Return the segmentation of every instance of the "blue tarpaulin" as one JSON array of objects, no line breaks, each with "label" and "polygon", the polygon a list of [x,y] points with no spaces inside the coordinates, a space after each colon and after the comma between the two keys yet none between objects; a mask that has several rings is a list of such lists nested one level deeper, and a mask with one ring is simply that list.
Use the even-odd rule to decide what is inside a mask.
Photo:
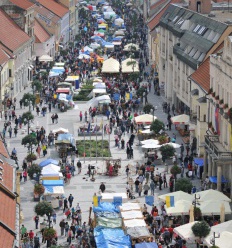
[{"label": "blue tarpaulin", "polygon": [[145,203],[150,206],[153,206],[154,202],[154,196],[145,196]]},{"label": "blue tarpaulin", "polygon": [[59,134],[57,138],[57,141],[67,140],[71,142],[70,143],[74,146],[75,146],[75,140],[72,134],[68,133],[64,134]]},{"label": "blue tarpaulin", "polygon": [[203,166],[204,164],[204,159],[202,158],[194,158],[194,163],[198,165],[199,166]]},{"label": "blue tarpaulin", "polygon": [[59,162],[57,160],[51,159],[47,159],[43,161],[39,164],[40,167],[44,167],[50,164],[53,164],[58,165]]},{"label": "blue tarpaulin", "polygon": [[125,235],[123,230],[121,229],[112,229],[108,228],[96,227],[94,230],[94,235],[96,243],[96,246],[99,248],[131,248],[131,243],[129,235]]},{"label": "blue tarpaulin", "polygon": [[[209,177],[210,182],[215,183],[217,183],[217,176],[213,176]],[[228,181],[223,177],[225,176],[221,176],[221,182],[223,183],[227,183]]]},{"label": "blue tarpaulin", "polygon": [[112,212],[119,213],[119,211],[113,203],[107,202],[101,202],[98,207],[93,207],[93,212]]},{"label": "blue tarpaulin", "polygon": [[64,186],[64,181],[62,180],[43,180],[42,183],[44,186]]},{"label": "blue tarpaulin", "polygon": [[158,248],[158,247],[157,243],[153,242],[147,243],[144,242],[142,243],[135,244],[135,248]]}]

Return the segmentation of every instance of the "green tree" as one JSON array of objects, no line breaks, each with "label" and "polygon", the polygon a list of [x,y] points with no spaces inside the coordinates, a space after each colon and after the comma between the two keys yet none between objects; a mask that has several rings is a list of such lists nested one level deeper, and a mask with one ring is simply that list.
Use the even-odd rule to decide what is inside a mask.
[{"label": "green tree", "polygon": [[174,164],[170,170],[171,174],[174,175],[175,180],[178,173],[179,175],[181,172],[181,168],[176,164]]},{"label": "green tree", "polygon": [[180,178],[176,180],[175,186],[175,190],[178,191],[182,191],[187,193],[192,191],[191,190],[193,186],[192,182],[189,180],[185,178]]},{"label": "green tree", "polygon": [[24,125],[28,125],[28,133],[29,135],[30,123],[31,122],[34,120],[34,115],[29,111],[24,113],[23,113],[22,117],[21,117],[24,124]]},{"label": "green tree", "polygon": [[29,134],[23,138],[21,144],[28,147],[28,150],[30,154],[34,153],[32,151],[34,145],[35,147],[38,143],[36,138],[34,134]]},{"label": "green tree", "polygon": [[149,114],[151,110],[152,108],[153,110],[153,105],[149,103],[147,103],[143,108],[143,110],[145,114]]},{"label": "green tree", "polygon": [[32,86],[34,94],[37,90],[37,92],[41,92],[42,88],[42,84],[39,80],[35,80],[33,81],[31,86]]},{"label": "green tree", "polygon": [[202,213],[200,208],[198,207],[194,207],[194,218],[197,222],[197,220],[201,220],[202,218]]},{"label": "green tree", "polygon": [[36,96],[30,93],[25,93],[22,98],[22,102],[24,105],[25,106],[29,106],[30,101],[31,102],[33,106],[35,103],[36,97],[34,97]]},{"label": "green tree", "polygon": [[41,170],[42,170],[40,166],[37,164],[33,163],[30,167],[29,166],[27,171],[30,178],[33,178],[33,174],[36,173],[37,175],[41,174]]},{"label": "green tree", "polygon": [[206,223],[208,222],[202,221],[198,222],[196,222],[192,227],[192,231],[195,236],[195,237],[199,237],[200,239],[200,240],[205,237],[210,233],[210,226]]},{"label": "green tree", "polygon": [[164,145],[166,146],[161,146],[160,149],[162,157],[166,159],[173,157],[175,153],[175,148],[174,150],[173,146],[169,145]]},{"label": "green tree", "polygon": [[157,119],[154,121],[153,121],[150,127],[150,130],[155,132],[157,134],[161,131],[159,130],[164,130],[165,125],[164,124],[163,122]]},{"label": "green tree", "polygon": [[51,203],[44,201],[37,203],[34,208],[35,213],[40,216],[42,216],[46,215],[48,217],[49,225],[49,229],[50,227],[50,218],[53,212],[53,208],[51,204]]}]

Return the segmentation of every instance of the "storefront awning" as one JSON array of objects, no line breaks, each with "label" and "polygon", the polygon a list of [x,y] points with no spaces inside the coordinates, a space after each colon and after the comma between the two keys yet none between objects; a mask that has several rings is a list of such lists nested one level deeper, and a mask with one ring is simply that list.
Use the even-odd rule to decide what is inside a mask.
[{"label": "storefront awning", "polygon": [[[213,176],[209,177],[210,182],[215,183],[217,183],[217,176]],[[225,176],[221,176],[221,182],[223,183],[227,183],[228,181],[223,177]]]}]

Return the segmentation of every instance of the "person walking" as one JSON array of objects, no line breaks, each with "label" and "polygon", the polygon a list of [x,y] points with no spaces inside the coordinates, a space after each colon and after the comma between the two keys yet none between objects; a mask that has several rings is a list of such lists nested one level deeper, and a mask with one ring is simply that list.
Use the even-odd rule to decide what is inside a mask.
[{"label": "person walking", "polygon": [[82,165],[79,159],[77,163],[78,174],[82,173],[81,172]]},{"label": "person walking", "polygon": [[99,188],[100,189],[102,193],[104,193],[106,188],[104,183],[102,182]]},{"label": "person walking", "polygon": [[155,185],[153,180],[152,179],[150,183],[151,195],[154,195]]},{"label": "person walking", "polygon": [[148,182],[146,182],[143,188],[144,192],[144,195],[147,196],[148,194],[148,192],[150,188],[148,184],[146,183]]},{"label": "person walking", "polygon": [[36,149],[36,153],[37,151],[38,158],[40,158],[41,150],[41,148],[39,144],[37,148]]},{"label": "person walking", "polygon": [[140,198],[141,196],[141,195],[143,188],[142,183],[140,183],[138,187],[138,194]]},{"label": "person walking", "polygon": [[35,229],[38,229],[39,217],[37,214],[34,218],[35,224]]},{"label": "person walking", "polygon": [[66,197],[63,202],[63,214],[67,208],[68,210],[68,201]]},{"label": "person walking", "polygon": [[80,118],[80,122],[82,122],[83,115],[81,110],[79,116]]},{"label": "person walking", "polygon": [[68,198],[68,200],[70,208],[72,207],[72,203],[74,199],[74,198],[71,193]]}]

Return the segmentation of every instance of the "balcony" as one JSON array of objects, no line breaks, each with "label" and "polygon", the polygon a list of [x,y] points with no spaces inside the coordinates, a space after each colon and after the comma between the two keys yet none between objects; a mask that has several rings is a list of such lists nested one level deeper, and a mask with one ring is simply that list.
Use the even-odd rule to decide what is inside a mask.
[{"label": "balcony", "polygon": [[206,147],[210,150],[217,159],[224,160],[232,160],[232,152],[226,150],[220,142],[219,140],[219,136],[217,135],[205,135],[205,143]]}]

